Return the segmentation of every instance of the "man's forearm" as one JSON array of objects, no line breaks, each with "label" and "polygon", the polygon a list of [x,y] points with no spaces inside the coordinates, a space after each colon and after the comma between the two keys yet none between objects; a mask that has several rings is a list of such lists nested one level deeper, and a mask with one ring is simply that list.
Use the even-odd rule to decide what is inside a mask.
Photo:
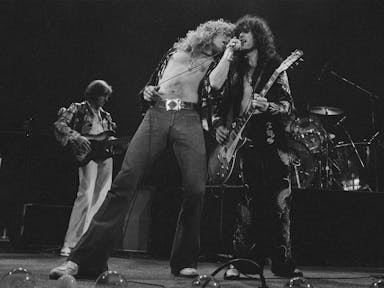
[{"label": "man's forearm", "polygon": [[210,86],[216,90],[221,89],[225,82],[227,78],[230,66],[230,64],[232,60],[232,55],[233,51],[228,49],[230,49],[231,48],[227,48],[227,49],[220,60],[218,64],[212,71],[209,76]]}]

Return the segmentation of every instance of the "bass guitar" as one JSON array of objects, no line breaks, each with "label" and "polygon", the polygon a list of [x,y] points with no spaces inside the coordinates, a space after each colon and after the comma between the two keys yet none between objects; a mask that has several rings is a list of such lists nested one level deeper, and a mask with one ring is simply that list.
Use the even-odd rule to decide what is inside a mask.
[{"label": "bass guitar", "polygon": [[72,153],[76,162],[77,166],[85,166],[89,161],[94,160],[106,159],[115,155],[124,153],[128,146],[131,137],[125,136],[126,137],[117,138],[113,137],[114,133],[113,131],[105,131],[95,135],[81,135],[86,138],[90,141],[91,150],[87,151],[77,149],[75,146],[71,146]]},{"label": "bass guitar", "polygon": [[[252,116],[259,111],[250,105],[241,117],[237,118],[231,125],[227,142],[222,145],[218,145],[208,159],[208,184],[215,185],[225,184],[229,179],[234,169],[238,152],[241,147],[246,143],[247,139],[241,135]],[[259,94],[262,97],[266,97],[265,96],[281,73],[285,71],[302,57],[303,53],[301,50],[295,50],[290,56],[285,59],[273,73]]]}]

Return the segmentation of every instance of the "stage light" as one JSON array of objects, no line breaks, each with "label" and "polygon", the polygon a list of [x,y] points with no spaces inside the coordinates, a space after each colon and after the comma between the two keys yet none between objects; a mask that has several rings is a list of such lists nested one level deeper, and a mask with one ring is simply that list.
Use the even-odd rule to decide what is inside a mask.
[{"label": "stage light", "polygon": [[77,284],[75,278],[71,275],[62,275],[58,280],[58,288],[76,288],[77,286]]},{"label": "stage light", "polygon": [[381,280],[378,280],[374,282],[370,285],[370,288],[384,288],[384,280],[380,279]]},{"label": "stage light", "polygon": [[290,279],[288,283],[284,286],[286,287],[291,288],[313,288],[313,286],[309,283],[307,282],[305,278],[301,277],[295,277],[291,279]]},{"label": "stage light", "polygon": [[208,275],[200,275],[197,277],[192,281],[191,288],[196,288],[200,287],[209,288],[220,288],[221,286],[219,282],[212,276]]},{"label": "stage light", "polygon": [[127,286],[127,280],[119,273],[115,271],[106,271],[100,275],[96,280],[94,287],[100,288],[105,287],[123,287]]},{"label": "stage light", "polygon": [[20,267],[18,268],[13,270],[9,272],[2,277],[0,281],[0,287],[3,288],[34,288],[35,286],[35,280],[31,272],[24,268]]}]

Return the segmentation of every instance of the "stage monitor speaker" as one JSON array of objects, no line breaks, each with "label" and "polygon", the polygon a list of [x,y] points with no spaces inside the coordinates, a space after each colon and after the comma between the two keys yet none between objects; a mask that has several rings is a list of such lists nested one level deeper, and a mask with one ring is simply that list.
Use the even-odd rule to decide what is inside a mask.
[{"label": "stage monitor speaker", "polygon": [[132,202],[131,212],[127,214],[124,224],[122,228],[122,235],[120,243],[117,248],[116,251],[141,252],[145,253],[148,249],[149,239],[149,233],[151,222],[151,200],[154,187],[150,186],[146,186],[138,189],[136,199]]},{"label": "stage monitor speaker", "polygon": [[299,265],[321,265],[360,266],[383,266],[384,262],[382,255],[384,255],[384,226],[381,221],[384,217],[384,193],[344,191],[305,189],[307,190],[294,190],[293,194],[291,230],[294,254]]}]

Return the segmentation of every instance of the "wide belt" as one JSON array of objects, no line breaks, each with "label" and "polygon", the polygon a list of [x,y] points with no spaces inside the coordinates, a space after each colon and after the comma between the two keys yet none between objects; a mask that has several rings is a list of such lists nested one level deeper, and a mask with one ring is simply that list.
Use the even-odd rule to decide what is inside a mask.
[{"label": "wide belt", "polygon": [[168,111],[190,110],[197,110],[198,104],[189,102],[185,102],[179,99],[166,99],[164,100],[160,99],[162,100],[158,100],[151,106],[153,107],[162,108],[167,110]]}]

